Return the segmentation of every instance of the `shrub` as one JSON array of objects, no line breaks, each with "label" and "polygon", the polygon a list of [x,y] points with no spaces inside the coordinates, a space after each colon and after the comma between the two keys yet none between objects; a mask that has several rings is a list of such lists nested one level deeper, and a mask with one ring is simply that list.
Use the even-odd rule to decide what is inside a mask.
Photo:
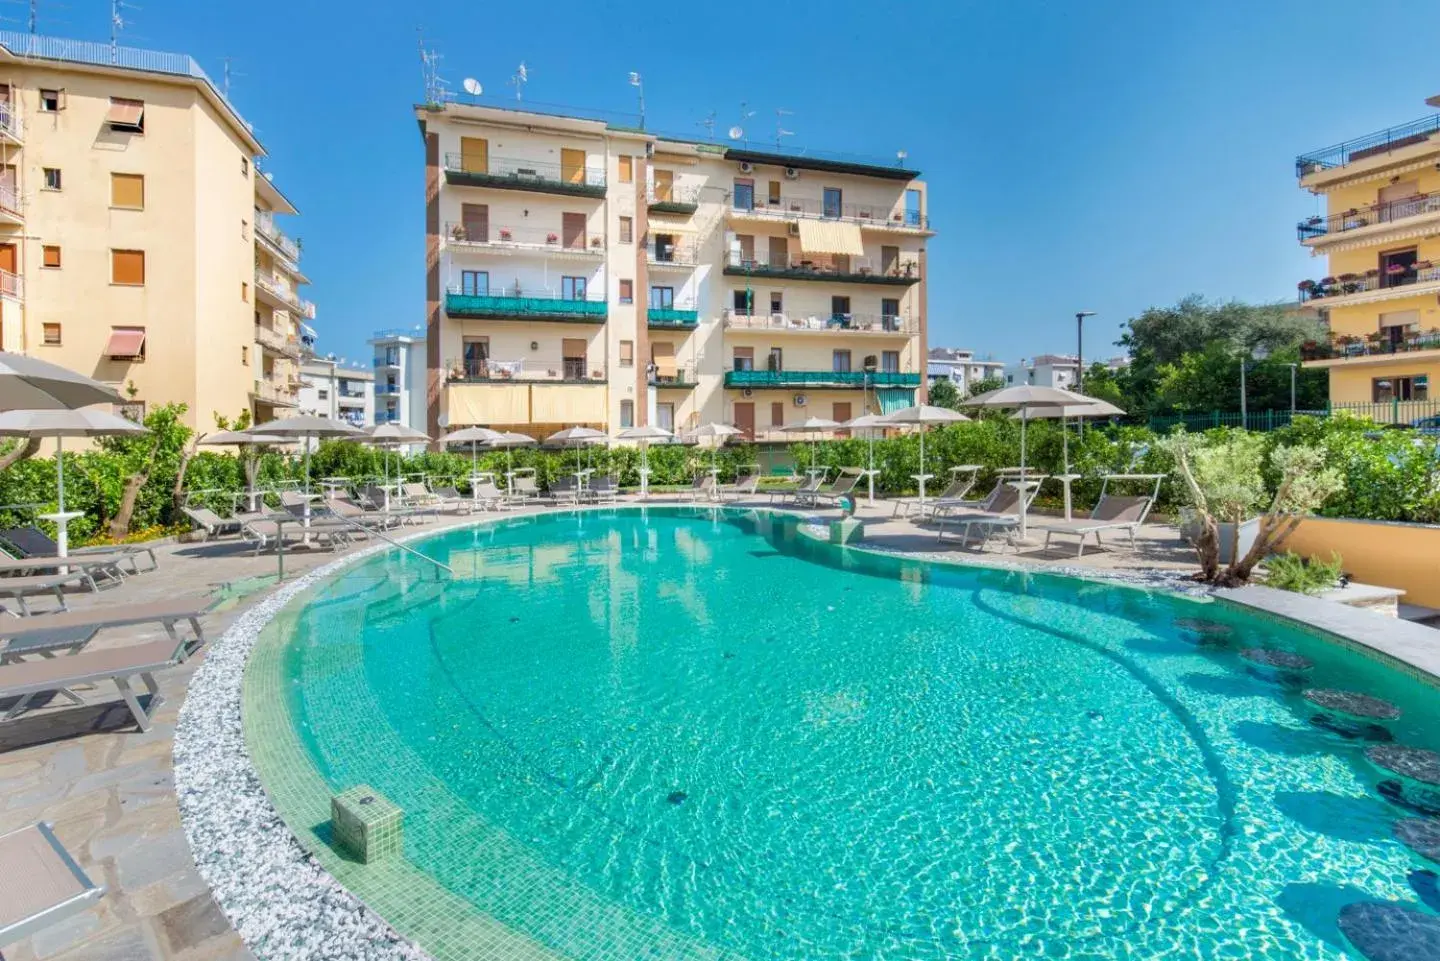
[{"label": "shrub", "polygon": [[1342,574],[1342,561],[1340,555],[1333,553],[1329,562],[1314,558],[1308,559],[1292,552],[1270,556],[1263,564],[1266,574],[1265,585],[1277,589],[1310,595],[1317,594],[1335,586]]}]

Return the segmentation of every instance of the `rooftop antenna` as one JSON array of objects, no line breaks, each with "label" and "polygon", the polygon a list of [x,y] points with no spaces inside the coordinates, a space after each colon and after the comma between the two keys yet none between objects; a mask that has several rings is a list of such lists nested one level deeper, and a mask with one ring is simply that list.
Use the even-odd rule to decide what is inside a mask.
[{"label": "rooftop antenna", "polygon": [[28,30],[33,35],[38,33],[38,0],[29,0],[29,7]]},{"label": "rooftop antenna", "polygon": [[908,151],[901,149],[896,152],[897,161],[897,165],[904,168],[905,162],[908,158]]},{"label": "rooftop antenna", "polygon": [[526,64],[522,61],[519,65],[515,73],[512,77],[509,83],[515,87],[517,103],[523,101],[523,87],[528,81],[528,70]]},{"label": "rooftop antenna", "polygon": [[784,136],[793,136],[795,132],[784,129],[783,124],[783,117],[787,115],[793,115],[793,111],[783,108],[776,108],[775,112],[776,116],[776,129],[775,142],[777,150],[781,147],[781,141]]},{"label": "rooftop antenna", "polygon": [[427,105],[438,105],[446,99],[446,83],[438,73],[439,63],[442,55],[426,46],[423,39],[423,33],[417,31],[419,38],[419,52],[422,65],[422,73],[425,101]]},{"label": "rooftop antenna", "polygon": [[700,121],[696,121],[696,124],[707,129],[707,138],[710,142],[714,142],[714,132],[716,124],[716,111],[711,110],[705,119]]},{"label": "rooftop antenna", "polygon": [[230,100],[231,83],[232,77],[241,77],[246,76],[242,73],[232,71],[232,62],[234,58],[226,56],[223,60],[222,88],[223,96],[226,100]]},{"label": "rooftop antenna", "polygon": [[747,110],[748,103],[743,100],[740,104],[740,123],[729,128],[728,135],[731,140],[743,140],[745,137],[745,132],[742,126],[746,120],[755,115],[755,111],[751,110]]},{"label": "rooftop antenna", "polygon": [[134,9],[141,9],[132,4],[126,4],[119,0],[111,0],[110,33],[111,60],[112,64],[118,64],[118,49],[120,35],[126,25],[122,12],[125,8]]},{"label": "rooftop antenna", "polygon": [[645,111],[643,87],[643,80],[640,73],[632,71],[629,74],[629,83],[637,88],[638,94],[639,128],[644,131],[645,125]]}]

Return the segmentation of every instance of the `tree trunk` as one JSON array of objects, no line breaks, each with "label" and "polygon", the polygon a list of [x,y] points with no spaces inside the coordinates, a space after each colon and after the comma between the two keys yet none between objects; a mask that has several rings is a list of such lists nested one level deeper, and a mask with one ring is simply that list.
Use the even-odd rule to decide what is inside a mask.
[{"label": "tree trunk", "polygon": [[198,444],[205,435],[200,433],[189,446],[182,450],[181,458],[178,465],[176,479],[172,489],[172,520],[179,515],[184,504],[184,495],[185,481],[189,463],[197,451]]},{"label": "tree trunk", "polygon": [[128,535],[140,491],[148,481],[158,449],[158,443],[152,448],[143,468],[127,479],[118,510],[110,524],[110,534],[113,539],[120,540]]},{"label": "tree trunk", "polygon": [[38,452],[42,439],[38,437],[30,437],[24,443],[18,444],[11,450],[0,457],[0,471],[6,470],[15,464],[31,457]]}]

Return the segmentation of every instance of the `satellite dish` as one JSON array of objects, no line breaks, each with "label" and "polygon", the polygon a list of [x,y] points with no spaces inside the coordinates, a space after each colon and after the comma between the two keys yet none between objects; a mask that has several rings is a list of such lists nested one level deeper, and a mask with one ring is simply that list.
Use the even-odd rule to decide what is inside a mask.
[{"label": "satellite dish", "polygon": [[728,135],[731,140],[740,140],[744,135],[744,131],[740,126],[736,125],[729,128]]},{"label": "satellite dish", "polygon": [[477,79],[473,78],[465,78],[462,85],[467,94],[477,97],[483,95],[483,87]]},{"label": "satellite dish", "polygon": [[908,158],[908,152],[904,150],[898,150],[897,153],[897,159],[902,162]]}]

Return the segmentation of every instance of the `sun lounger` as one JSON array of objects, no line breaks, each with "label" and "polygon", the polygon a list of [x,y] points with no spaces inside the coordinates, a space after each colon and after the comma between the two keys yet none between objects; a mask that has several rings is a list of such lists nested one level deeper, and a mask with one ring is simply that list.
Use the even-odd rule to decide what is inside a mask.
[{"label": "sun lounger", "polygon": [[1021,499],[1020,490],[1008,483],[1000,483],[979,507],[962,507],[957,504],[937,505],[934,515],[938,523],[937,540],[942,540],[949,524],[961,525],[961,543],[969,542],[971,531],[978,526],[982,527],[986,540],[999,529],[1018,522]]},{"label": "sun lounger", "polygon": [[28,599],[53,593],[60,610],[68,609],[63,590],[66,584],[76,583],[94,588],[94,582],[88,573],[76,570],[65,574],[48,574],[7,577],[0,577],[0,598],[7,598],[17,605],[23,615],[31,615]]},{"label": "sun lounger", "polygon": [[507,500],[514,503],[523,503],[535,501],[542,499],[544,495],[540,490],[533,473],[528,472],[522,473],[518,472],[513,475],[511,485],[507,495]]},{"label": "sun lounger", "polygon": [[[32,527],[22,527],[0,531],[0,539],[12,545],[27,558],[58,558],[58,544],[40,529]],[[142,554],[148,556],[150,565],[146,570],[154,570],[158,567],[153,548],[143,545],[117,545],[111,546],[71,549],[67,553],[67,561],[71,558],[124,556],[128,558],[133,572],[138,573],[142,570],[135,559]]]},{"label": "sun lounger", "polygon": [[695,502],[702,500],[713,500],[717,498],[715,475],[705,472],[697,475],[693,480],[691,487],[679,492],[680,499]]},{"label": "sun lounger", "polygon": [[595,503],[614,503],[618,500],[619,486],[615,476],[607,475],[598,478],[591,482],[585,492],[587,499]]},{"label": "sun lounger", "polygon": [[254,546],[254,554],[258,555],[263,550],[276,547],[281,537],[294,541],[302,541],[308,536],[332,549],[346,540],[355,529],[355,525],[340,519],[327,520],[319,517],[312,518],[307,525],[291,520],[282,522],[286,515],[280,515],[282,521],[264,517],[248,521],[242,527],[242,537]]},{"label": "sun lounger", "polygon": [[202,533],[202,540],[208,540],[213,537],[222,537],[226,535],[239,533],[242,522],[233,518],[222,518],[211,509],[202,507],[183,507],[182,511],[192,522],[196,531]]},{"label": "sun lounger", "polygon": [[948,501],[962,501],[974,486],[980,469],[979,465],[963,465],[951,468],[951,480],[948,486],[936,496],[927,498],[923,504],[918,497],[902,497],[896,499],[892,517],[907,516],[916,511],[922,516],[927,512],[933,512],[936,504]]},{"label": "sun lounger", "polygon": [[106,889],[90,879],[58,840],[48,823],[41,822],[0,835],[0,947],[12,944],[84,911],[103,897]]},{"label": "sun lounger", "polygon": [[750,474],[741,478],[733,485],[721,485],[717,490],[717,497],[721,500],[734,500],[757,495],[760,476],[756,474]]},{"label": "sun lounger", "polygon": [[818,492],[824,486],[824,474],[815,474],[796,487],[782,488],[771,492],[771,502],[775,503],[777,497],[782,505],[787,503],[798,504],[806,501]]},{"label": "sun lounger", "polygon": [[[1101,532],[1114,531],[1128,533],[1131,549],[1135,549],[1135,533],[1145,521],[1158,496],[1163,475],[1107,475],[1102,483],[1100,496],[1089,517],[1069,520],[1046,518],[1030,526],[1046,532],[1045,546],[1048,548],[1055,533],[1078,536],[1077,557],[1082,556],[1086,538],[1093,535],[1097,546],[1102,545]],[[1109,493],[1109,486],[1112,480],[1141,480],[1155,482],[1151,493],[1143,495],[1117,495]]]},{"label": "sun lounger", "polygon": [[808,496],[810,505],[815,507],[826,506],[837,506],[840,498],[851,494],[859,481],[860,475],[847,473],[839,476],[830,487],[819,490]]},{"label": "sun lounger", "polygon": [[62,566],[83,575],[92,590],[98,589],[95,579],[98,575],[117,582],[123,581],[125,565],[136,571],[135,555],[126,553],[104,554],[88,554],[66,557],[63,562],[53,557],[16,558],[0,550],[0,576],[32,576],[44,573],[57,573]]},{"label": "sun lounger", "polygon": [[434,492],[434,496],[439,499],[435,509],[456,513],[468,513],[474,509],[474,503],[471,498],[462,496],[455,486],[441,487]]},{"label": "sun lounger", "polygon": [[372,511],[364,509],[357,504],[336,496],[326,501],[325,506],[331,514],[358,524],[367,529],[385,530],[399,523],[398,518],[382,511]]}]

